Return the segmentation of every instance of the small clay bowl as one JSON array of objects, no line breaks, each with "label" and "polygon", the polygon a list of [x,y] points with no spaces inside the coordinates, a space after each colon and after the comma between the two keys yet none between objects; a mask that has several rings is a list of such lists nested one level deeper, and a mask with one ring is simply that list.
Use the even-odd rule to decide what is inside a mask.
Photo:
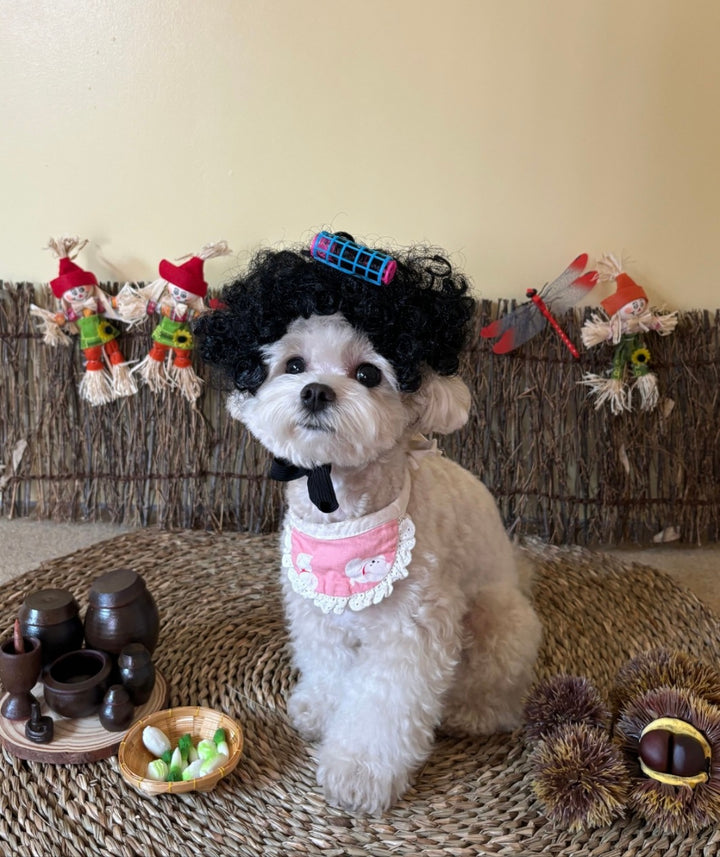
[{"label": "small clay bowl", "polygon": [[90,649],[81,649],[62,655],[48,667],[44,676],[44,695],[46,703],[56,713],[69,718],[81,718],[96,714],[99,710],[110,681],[112,662],[107,653]]}]

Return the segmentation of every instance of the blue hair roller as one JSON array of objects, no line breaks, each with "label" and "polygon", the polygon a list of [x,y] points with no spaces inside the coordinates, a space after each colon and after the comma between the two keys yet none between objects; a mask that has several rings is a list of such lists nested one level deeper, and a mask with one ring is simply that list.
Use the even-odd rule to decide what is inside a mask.
[{"label": "blue hair roller", "polygon": [[397,262],[386,254],[357,244],[348,237],[323,231],[315,236],[311,243],[310,253],[313,258],[338,270],[364,279],[377,285],[391,283],[397,269]]}]

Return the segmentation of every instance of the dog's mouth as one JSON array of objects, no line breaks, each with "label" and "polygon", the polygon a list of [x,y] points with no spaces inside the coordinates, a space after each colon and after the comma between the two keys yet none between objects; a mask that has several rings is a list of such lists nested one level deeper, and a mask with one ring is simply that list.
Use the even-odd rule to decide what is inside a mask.
[{"label": "dog's mouth", "polygon": [[327,433],[330,434],[334,434],[335,430],[333,427],[329,426],[320,420],[311,418],[308,418],[298,421],[298,426],[303,429],[310,431]]}]

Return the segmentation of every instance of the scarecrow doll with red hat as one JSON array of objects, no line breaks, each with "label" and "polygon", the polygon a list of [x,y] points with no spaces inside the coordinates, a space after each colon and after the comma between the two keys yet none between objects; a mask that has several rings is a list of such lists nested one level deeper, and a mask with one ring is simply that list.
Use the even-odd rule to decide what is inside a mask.
[{"label": "scarecrow doll with red hat", "polygon": [[231,253],[226,241],[206,244],[197,254],[189,256],[182,264],[175,264],[163,259],[159,264],[159,278],[145,287],[137,289],[127,284],[118,295],[118,307],[124,319],[132,324],[140,321],[147,315],[159,315],[160,319],[152,334],[153,344],[147,356],[133,369],[155,394],[172,387],[177,389],[193,404],[201,393],[201,380],[194,371],[192,364],[193,339],[189,322],[207,309],[205,302],[208,286],[204,279],[203,267],[206,260]]},{"label": "scarecrow doll with red hat", "polygon": [[100,288],[94,274],[79,267],[73,260],[88,242],[77,237],[62,237],[57,239],[51,238],[48,245],[59,260],[59,276],[49,282],[51,289],[60,304],[56,314],[31,304],[31,314],[41,319],[43,326],[43,338],[46,343],[55,346],[62,344],[69,345],[71,341],[69,334],[79,334],[81,348],[85,361],[85,373],[79,386],[79,395],[93,405],[104,404],[118,397],[137,393],[137,386],[117,342],[121,331],[107,319],[122,320],[115,308],[114,299]]},{"label": "scarecrow doll with red hat", "polygon": [[584,323],[581,334],[584,345],[589,348],[602,343],[612,343],[615,347],[612,365],[606,376],[586,372],[582,382],[589,387],[597,408],[609,403],[613,415],[633,410],[632,394],[638,393],[640,410],[649,411],[657,406],[659,399],[657,377],[650,369],[650,352],[645,344],[644,333],[655,332],[662,336],[670,335],[677,325],[677,312],[661,314],[651,311],[646,291],[623,271],[617,259],[608,253],[597,262],[600,282],[616,281],[616,292],[600,302],[607,315],[595,313]]}]

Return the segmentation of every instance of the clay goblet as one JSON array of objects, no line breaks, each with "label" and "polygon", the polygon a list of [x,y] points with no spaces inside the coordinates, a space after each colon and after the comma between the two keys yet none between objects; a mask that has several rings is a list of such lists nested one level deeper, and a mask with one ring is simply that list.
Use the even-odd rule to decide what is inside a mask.
[{"label": "clay goblet", "polygon": [[30,692],[39,677],[42,666],[41,642],[35,637],[23,637],[25,652],[16,652],[14,637],[9,637],[0,646],[0,678],[9,695],[0,708],[0,715],[11,720],[25,720],[30,717],[32,703],[36,700]]}]

